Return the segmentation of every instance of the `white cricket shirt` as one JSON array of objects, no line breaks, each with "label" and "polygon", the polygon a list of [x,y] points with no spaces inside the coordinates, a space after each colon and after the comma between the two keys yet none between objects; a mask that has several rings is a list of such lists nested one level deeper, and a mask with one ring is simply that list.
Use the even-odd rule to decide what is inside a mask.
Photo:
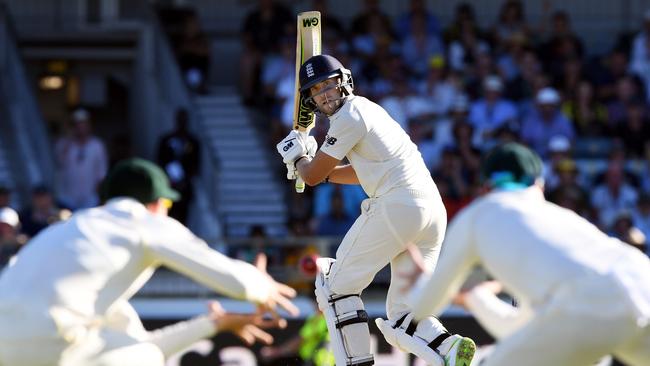
[{"label": "white cricket shirt", "polygon": [[540,189],[535,186],[515,191],[494,191],[478,199],[459,213],[449,226],[436,269],[433,274],[421,277],[410,296],[416,318],[420,319],[430,314],[439,314],[463,283],[467,273],[474,265],[481,264],[490,274],[503,283],[505,287],[515,298],[534,307],[543,303],[561,286],[588,276],[614,276],[621,285],[625,287],[638,313],[639,318],[650,319],[650,260],[638,250],[606,235],[593,225],[573,212],[546,201]]},{"label": "white cricket shirt", "polygon": [[[251,264],[229,258],[213,250],[176,220],[168,217],[149,213],[142,204],[130,198],[117,198],[100,207],[81,211],[67,221],[58,223],[46,229],[25,245],[11,267],[6,268],[0,276],[0,340],[4,338],[20,339],[26,337],[63,335],[88,326],[104,325],[120,318],[132,319],[137,317],[126,301],[136,293],[152,275],[156,267],[164,265],[199,282],[216,291],[231,297],[258,302],[266,301],[270,290],[270,281]],[[20,319],[20,326],[16,326],[12,319]]]},{"label": "white cricket shirt", "polygon": [[347,157],[356,173],[362,187],[369,197],[379,197],[396,188],[401,187],[426,192],[438,191],[417,147],[396,121],[392,119],[382,107],[363,97],[353,95],[348,97],[342,107],[330,117],[330,126],[326,138],[321,147],[323,152],[339,160]]}]

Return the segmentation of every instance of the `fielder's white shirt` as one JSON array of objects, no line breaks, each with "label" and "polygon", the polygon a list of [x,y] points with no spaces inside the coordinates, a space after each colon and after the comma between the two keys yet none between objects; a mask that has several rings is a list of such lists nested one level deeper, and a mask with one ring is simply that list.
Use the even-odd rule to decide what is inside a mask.
[{"label": "fielder's white shirt", "polygon": [[362,187],[369,197],[379,197],[396,188],[405,188],[428,192],[438,191],[417,147],[406,133],[394,119],[380,106],[364,97],[351,95],[347,97],[346,101],[340,109],[330,117],[330,126],[326,138],[321,147],[323,152],[339,160],[347,157],[356,173]]},{"label": "fielder's white shirt", "polygon": [[[27,244],[18,255],[14,264],[3,271],[0,277],[0,339],[19,339],[37,336],[50,337],[59,335],[69,340],[88,327],[101,326],[128,328],[130,322],[140,322],[127,301],[148,281],[157,266],[164,265],[199,282],[216,291],[231,297],[258,302],[266,301],[270,290],[270,280],[250,264],[229,258],[213,250],[176,220],[165,216],[151,214],[137,201],[125,197],[110,200],[107,205],[82,211],[72,216],[70,220],[58,223],[44,230]],[[20,326],[11,320],[20,319]]]},{"label": "fielder's white shirt", "polygon": [[540,189],[534,186],[516,191],[496,191],[478,199],[459,213],[449,226],[436,269],[433,274],[421,277],[409,297],[416,318],[420,319],[430,314],[439,314],[459,289],[468,273],[474,265],[480,264],[491,274],[519,301],[534,308],[542,304],[561,286],[587,276],[614,276],[621,285],[625,287],[641,321],[650,319],[650,260],[638,250],[604,234],[596,227],[573,212],[546,201]]}]

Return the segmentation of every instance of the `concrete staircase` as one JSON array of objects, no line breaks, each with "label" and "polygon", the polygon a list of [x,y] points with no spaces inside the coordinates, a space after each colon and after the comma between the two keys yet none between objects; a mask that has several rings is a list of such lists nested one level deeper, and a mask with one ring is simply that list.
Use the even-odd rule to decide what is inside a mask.
[{"label": "concrete staircase", "polygon": [[218,181],[218,210],[221,221],[224,225],[223,232],[225,237],[246,237],[252,225],[263,225],[268,236],[281,236],[286,234],[286,221],[287,217],[286,206],[284,202],[283,189],[274,177],[269,154],[274,154],[263,141],[254,125],[249,111],[241,104],[239,95],[233,88],[214,88],[210,95],[196,97],[195,102],[203,127],[200,133],[204,133],[210,143],[210,150],[216,157],[220,165],[220,171]]}]

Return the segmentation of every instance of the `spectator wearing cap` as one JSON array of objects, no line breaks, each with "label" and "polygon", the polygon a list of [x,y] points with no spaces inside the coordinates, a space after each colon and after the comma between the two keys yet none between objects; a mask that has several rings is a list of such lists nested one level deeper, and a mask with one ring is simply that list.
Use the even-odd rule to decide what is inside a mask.
[{"label": "spectator wearing cap", "polygon": [[548,147],[550,139],[554,136],[564,136],[570,140],[574,138],[575,133],[570,121],[565,117],[559,109],[560,97],[557,91],[549,86],[540,90],[536,96],[536,107],[527,114],[524,118],[521,128],[520,136],[523,141],[531,147],[545,159],[548,154]]},{"label": "spectator wearing cap", "polygon": [[558,177],[556,171],[557,164],[561,161],[571,158],[571,142],[564,135],[553,136],[549,141],[548,146],[548,156],[543,162],[544,164],[543,171],[546,189],[552,189],[556,187],[558,183]]},{"label": "spectator wearing cap", "polygon": [[74,210],[84,208],[93,207],[99,203],[98,186],[106,174],[108,167],[108,159],[106,149],[103,142],[92,133],[90,113],[84,109],[78,109],[73,112],[72,119],[72,134],[59,139],[55,147],[55,153],[59,167],[58,172],[58,197],[64,205]]},{"label": "spectator wearing cap", "polygon": [[60,208],[56,204],[50,190],[47,186],[41,185],[36,187],[32,190],[31,201],[31,205],[20,213],[20,217],[22,225],[21,231],[29,237],[33,237],[46,227],[54,223],[68,218],[71,214],[69,210]]},{"label": "spectator wearing cap", "polygon": [[518,118],[516,106],[509,100],[502,98],[503,84],[501,78],[495,75],[490,75],[484,79],[483,84],[484,96],[471,104],[469,118],[469,120],[474,129],[474,144],[484,149],[488,148],[494,144],[494,134],[498,129],[507,124],[513,123],[517,123]]},{"label": "spectator wearing cap", "polygon": [[644,235],[646,239],[646,252],[650,257],[650,248],[648,245],[648,240],[650,240],[650,194],[646,193],[642,193],[639,197],[636,207],[631,211],[632,220],[635,227],[639,228]]},{"label": "spectator wearing cap", "polygon": [[428,61],[428,72],[422,82],[417,85],[419,94],[422,95],[428,99],[428,103],[431,107],[431,113],[436,117],[445,117],[455,102],[457,98],[461,95],[458,86],[448,74],[448,70],[443,56],[438,55],[430,58]]},{"label": "spectator wearing cap", "polygon": [[0,208],[0,269],[9,263],[11,259],[20,249],[26,241],[25,237],[19,233],[20,225],[19,217],[16,211],[9,207]]}]

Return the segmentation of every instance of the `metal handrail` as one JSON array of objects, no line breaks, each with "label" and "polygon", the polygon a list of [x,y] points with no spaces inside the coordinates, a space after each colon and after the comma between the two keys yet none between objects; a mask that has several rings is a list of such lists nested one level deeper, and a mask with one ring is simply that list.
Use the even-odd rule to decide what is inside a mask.
[{"label": "metal handrail", "polygon": [[45,123],[25,72],[22,61],[16,42],[16,30],[5,4],[0,2],[0,42],[3,46],[0,50],[0,81],[6,106],[6,115],[12,127],[14,135],[14,142],[20,162],[15,164],[15,169],[21,172],[20,186],[24,191],[37,184],[53,184],[54,162],[52,155],[52,149]]}]

